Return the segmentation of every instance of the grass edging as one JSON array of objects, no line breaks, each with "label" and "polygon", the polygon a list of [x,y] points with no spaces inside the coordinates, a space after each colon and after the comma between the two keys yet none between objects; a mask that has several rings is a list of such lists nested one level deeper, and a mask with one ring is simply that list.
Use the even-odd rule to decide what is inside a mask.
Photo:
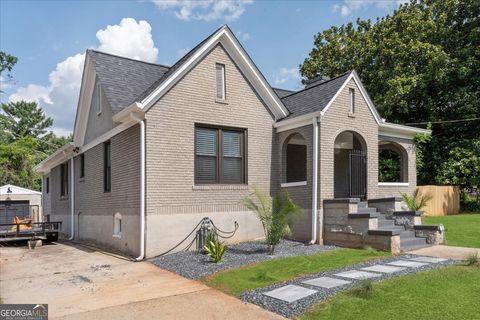
[{"label": "grass edging", "polygon": [[337,249],[332,251],[322,252],[314,255],[306,256],[297,256],[265,261],[240,268],[221,272],[199,279],[204,283],[209,286],[227,293],[237,296],[244,292],[263,287],[310,274],[328,271],[371,260],[391,256],[390,252],[382,252],[374,250],[356,249]]}]

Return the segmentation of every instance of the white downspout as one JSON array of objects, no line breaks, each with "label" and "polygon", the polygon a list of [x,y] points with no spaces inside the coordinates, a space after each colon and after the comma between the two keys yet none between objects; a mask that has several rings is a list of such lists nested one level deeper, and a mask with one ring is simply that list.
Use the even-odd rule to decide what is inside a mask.
[{"label": "white downspout", "polygon": [[140,255],[134,260],[139,261],[144,260],[145,254],[145,125],[144,121],[136,116],[132,112],[131,116],[140,126],[140,162],[141,166],[140,171],[140,229]]},{"label": "white downspout", "polygon": [[74,204],[75,199],[74,180],[75,175],[74,172],[74,159],[73,155],[70,159],[71,164],[70,168],[71,176],[71,186],[70,190],[71,210],[71,237],[67,240],[73,240],[74,238],[74,210],[75,212]]},{"label": "white downspout", "polygon": [[309,242],[314,245],[317,241],[317,217],[318,215],[317,207],[318,198],[317,200],[318,192],[318,183],[317,181],[318,175],[318,127],[319,117],[313,117],[313,155],[312,178],[312,240]]}]

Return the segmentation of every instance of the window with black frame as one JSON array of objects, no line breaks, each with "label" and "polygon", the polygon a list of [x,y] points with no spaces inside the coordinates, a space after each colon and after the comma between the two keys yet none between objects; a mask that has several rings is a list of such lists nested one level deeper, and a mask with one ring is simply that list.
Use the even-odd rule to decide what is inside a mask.
[{"label": "window with black frame", "polygon": [[225,128],[221,128],[197,126],[195,129],[195,184],[246,184],[245,138],[245,130],[241,129]]}]

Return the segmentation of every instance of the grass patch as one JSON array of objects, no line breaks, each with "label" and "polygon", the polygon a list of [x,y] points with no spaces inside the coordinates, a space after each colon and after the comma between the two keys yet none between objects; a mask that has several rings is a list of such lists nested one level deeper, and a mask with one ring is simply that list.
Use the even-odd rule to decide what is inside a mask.
[{"label": "grass patch", "polygon": [[424,224],[443,224],[446,230],[445,237],[445,244],[454,246],[473,247],[480,248],[480,213],[474,213],[470,214],[463,214],[446,216],[430,217],[424,217]]},{"label": "grass patch", "polygon": [[304,320],[325,319],[380,319],[398,319],[402,318],[415,319],[477,319],[479,315],[479,309],[480,293],[478,285],[480,281],[480,268],[461,266],[451,266],[445,268],[428,271],[387,280],[373,284],[374,288],[369,298],[358,298],[347,292],[343,293],[315,306],[300,318]]},{"label": "grass patch", "polygon": [[390,256],[391,254],[387,252],[381,252],[373,250],[345,249],[338,249],[309,256],[298,256],[266,261],[256,264],[246,266],[242,268],[222,272],[200,279],[207,285],[223,291],[237,296],[246,291],[267,286],[304,275],[322,272],[343,267],[373,259]]}]

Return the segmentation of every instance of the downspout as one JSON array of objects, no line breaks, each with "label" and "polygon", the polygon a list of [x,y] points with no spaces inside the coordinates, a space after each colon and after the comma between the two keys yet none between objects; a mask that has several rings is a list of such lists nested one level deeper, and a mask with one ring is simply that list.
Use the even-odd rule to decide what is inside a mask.
[{"label": "downspout", "polygon": [[71,237],[67,240],[73,240],[74,238],[74,210],[75,212],[74,204],[75,199],[74,180],[74,175],[75,177],[74,170],[74,158],[73,155],[70,159],[71,164],[70,168],[71,174],[71,186],[70,191],[71,189],[70,195],[71,203],[70,208],[71,206]]},{"label": "downspout", "polygon": [[140,126],[140,166],[141,164],[140,173],[140,234],[140,255],[134,261],[142,261],[145,257],[145,124],[143,120],[132,113],[130,115]]},{"label": "downspout", "polygon": [[317,241],[317,222],[318,212],[317,208],[318,196],[318,183],[317,181],[318,175],[318,127],[319,117],[314,117],[312,125],[313,125],[313,155],[312,178],[312,239],[309,244],[315,244]]}]

